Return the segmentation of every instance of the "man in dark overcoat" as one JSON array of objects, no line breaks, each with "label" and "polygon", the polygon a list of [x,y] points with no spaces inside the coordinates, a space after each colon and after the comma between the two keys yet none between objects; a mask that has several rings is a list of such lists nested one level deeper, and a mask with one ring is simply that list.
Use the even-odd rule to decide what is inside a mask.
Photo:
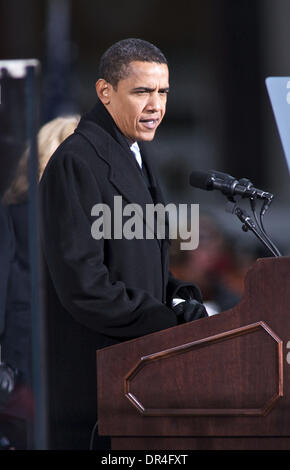
[{"label": "man in dark overcoat", "polygon": [[[203,306],[200,291],[196,286],[176,280],[168,273],[168,239],[137,238],[129,239],[123,236],[104,237],[93,237],[92,225],[94,221],[92,208],[97,204],[104,204],[111,210],[113,222],[121,214],[114,214],[114,202],[117,196],[122,197],[122,205],[133,203],[145,210],[146,204],[165,203],[149,157],[142,146],[142,142],[152,140],[165,112],[169,81],[167,61],[160,50],[148,42],[137,39],[127,39],[115,44],[105,52],[100,63],[100,79],[96,82],[97,102],[93,109],[83,116],[74,134],[61,144],[50,160],[40,184],[40,203],[42,219],[42,240],[48,351],[48,390],[50,425],[50,447],[54,449],[85,449],[89,447],[90,434],[97,418],[96,349],[175,326],[179,323],[196,319],[207,315]],[[172,303],[173,298],[185,299],[175,307]]]}]

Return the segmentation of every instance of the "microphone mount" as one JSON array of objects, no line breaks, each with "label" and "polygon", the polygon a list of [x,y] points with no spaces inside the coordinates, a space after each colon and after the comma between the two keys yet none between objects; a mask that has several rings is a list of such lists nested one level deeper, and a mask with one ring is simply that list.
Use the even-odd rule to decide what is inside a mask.
[{"label": "microphone mount", "polygon": [[[207,172],[196,171],[191,174],[190,179],[190,184],[195,187],[207,190],[219,190],[227,197],[228,201],[226,211],[235,214],[243,224],[241,230],[246,231],[251,230],[270,252],[276,257],[282,256],[280,252],[265,231],[263,224],[263,217],[272,202],[274,196],[271,193],[255,188],[250,180],[246,178],[238,180],[232,176],[215,170]],[[251,208],[255,218],[256,224],[252,219],[248,213],[237,204],[242,198],[248,198],[251,204]],[[262,200],[263,204],[260,213],[260,225],[255,212],[256,199]]]},{"label": "microphone mount", "polygon": [[210,190],[219,190],[228,197],[239,196],[243,198],[252,198],[250,197],[261,199],[268,201],[272,201],[273,197],[271,193],[258,189],[254,187],[251,181],[245,178],[238,180],[231,176],[220,172],[215,171],[211,171],[207,180],[205,189]]}]

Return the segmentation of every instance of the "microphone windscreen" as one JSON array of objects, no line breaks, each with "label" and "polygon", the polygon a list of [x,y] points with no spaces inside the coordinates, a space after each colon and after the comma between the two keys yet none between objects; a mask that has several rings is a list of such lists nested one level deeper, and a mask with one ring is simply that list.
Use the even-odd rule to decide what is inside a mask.
[{"label": "microphone windscreen", "polygon": [[212,189],[211,180],[212,176],[212,172],[208,172],[200,171],[196,170],[191,173],[190,178],[190,185],[197,188],[201,189],[208,190]]}]

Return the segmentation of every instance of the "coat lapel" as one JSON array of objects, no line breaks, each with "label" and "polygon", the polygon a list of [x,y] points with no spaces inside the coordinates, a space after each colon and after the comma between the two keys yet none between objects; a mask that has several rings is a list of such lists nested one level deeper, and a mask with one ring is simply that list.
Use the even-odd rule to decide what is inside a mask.
[{"label": "coat lapel", "polygon": [[81,121],[75,132],[83,136],[94,148],[97,154],[109,165],[110,169],[109,178],[111,182],[125,199],[130,203],[140,204],[142,206],[146,204],[152,203],[152,199],[141,172],[137,167],[135,163],[133,153],[132,156],[128,145],[128,150],[118,142],[113,139],[100,126],[88,121]]},{"label": "coat lapel", "polygon": [[[160,245],[161,245],[161,241],[158,237],[156,224],[150,225],[150,222],[146,218],[146,205],[160,203],[162,202],[161,196],[158,192],[153,175],[147,165],[150,181],[155,185],[150,187],[150,192],[141,171],[137,166],[133,156],[128,146],[128,152],[124,151],[123,158],[116,158],[115,145],[116,144],[110,143],[112,145],[110,157],[111,159],[111,164],[110,181],[118,190],[129,203],[138,204],[141,208],[139,215],[142,217],[146,226],[154,235]],[[158,200],[155,199],[158,194]],[[126,157],[126,165],[124,162]]]},{"label": "coat lapel", "polygon": [[164,203],[160,188],[157,184],[151,164],[145,151],[144,152],[144,161],[147,166],[151,187],[149,191],[141,171],[137,166],[133,155],[125,138],[116,127],[112,119],[103,106],[98,103],[93,110],[82,118],[75,132],[83,136],[94,148],[96,152],[110,167],[109,180],[128,203],[136,204],[141,207],[140,215],[143,219],[145,224],[154,235],[161,246],[161,240],[157,238],[157,226],[150,226],[146,218],[146,204]]},{"label": "coat lapel", "polygon": [[[150,182],[151,184],[150,191],[155,204],[159,203],[165,206],[165,199],[160,185],[157,180],[156,176],[157,172],[150,157],[147,152],[146,145],[142,144],[141,143],[140,147],[143,159],[146,163],[149,175]],[[166,211],[165,216],[165,240],[170,244],[169,231],[169,221],[168,214]]]}]

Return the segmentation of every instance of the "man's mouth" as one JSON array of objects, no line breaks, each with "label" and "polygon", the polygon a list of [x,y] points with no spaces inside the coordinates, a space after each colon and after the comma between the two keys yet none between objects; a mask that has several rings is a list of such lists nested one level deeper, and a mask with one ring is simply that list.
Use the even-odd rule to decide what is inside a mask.
[{"label": "man's mouth", "polygon": [[153,119],[147,118],[149,119],[142,119],[139,121],[142,125],[148,129],[155,129],[157,127],[159,120],[160,119]]}]

